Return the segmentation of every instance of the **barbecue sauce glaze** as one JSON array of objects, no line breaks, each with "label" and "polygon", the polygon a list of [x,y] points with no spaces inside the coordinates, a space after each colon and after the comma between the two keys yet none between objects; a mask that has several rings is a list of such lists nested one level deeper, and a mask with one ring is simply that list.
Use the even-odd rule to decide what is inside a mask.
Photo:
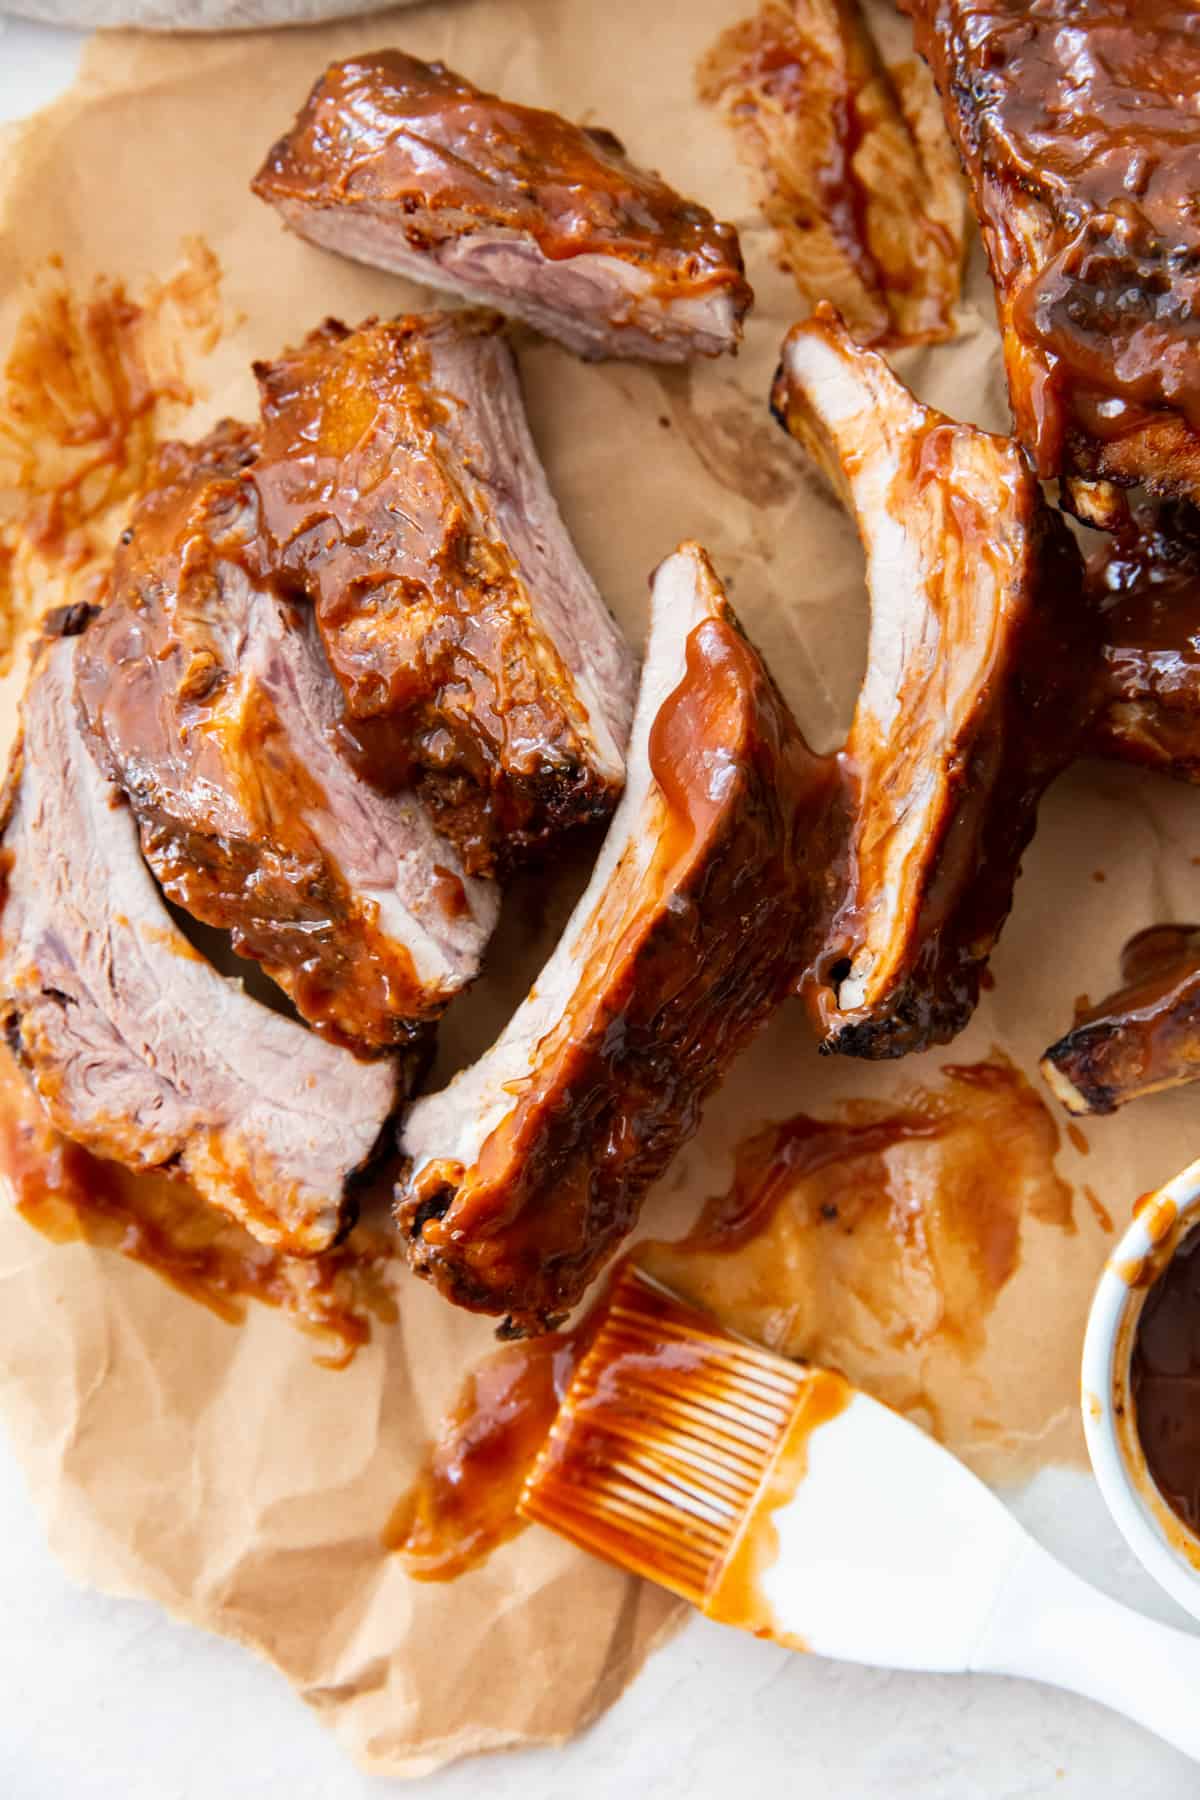
[{"label": "barbecue sauce glaze", "polygon": [[344,743],[358,772],[386,790],[413,781],[473,874],[506,868],[564,828],[606,819],[617,799],[615,782],[593,763],[588,714],[551,638],[541,629],[488,481],[472,477],[473,459],[487,468],[487,452],[475,449],[466,398],[439,387],[437,355],[479,356],[478,378],[485,387],[494,358],[509,358],[494,313],[459,313],[367,322],[355,332],[329,320],[296,349],[255,366],[263,420],[261,450],[246,472],[260,503],[262,564],[286,590],[311,599],[325,650],[345,701]]},{"label": "barbecue sauce glaze", "polygon": [[649,866],[618,870],[589,928],[586,967],[567,1011],[537,1046],[535,1075],[484,1142],[472,1166],[434,1159],[400,1190],[397,1209],[417,1266],[467,1308],[508,1314],[510,1331],[544,1330],[569,1310],[637,1217],[644,1192],[698,1127],[702,1104],[737,1052],[790,990],[807,947],[818,883],[826,869],[818,824],[826,815],[833,764],[810,753],[756,653],[724,609],[695,627],[687,640],[685,677],[659,710],[648,747],[658,816],[644,815],[639,833],[656,844]]},{"label": "barbecue sauce glaze", "polygon": [[1120,968],[1122,985],[1098,1004],[1081,1009],[1071,1030],[1046,1052],[1046,1062],[1086,1103],[1089,1112],[1108,1113],[1131,1099],[1200,1078],[1200,925],[1159,924],[1137,933],[1123,948]]},{"label": "barbecue sauce glaze", "polygon": [[964,253],[966,205],[927,72],[917,63],[886,69],[854,0],[818,0],[801,8],[769,0],[755,14],[725,29],[697,67],[698,98],[717,109],[734,133],[745,161],[760,172],[763,210],[775,233],[777,255],[809,306],[823,300],[834,304],[860,342],[894,346],[943,340],[953,335]]},{"label": "barbecue sauce glaze", "polygon": [[1002,322],[1021,348],[1009,363],[1020,436],[1033,450],[1043,476],[1057,474],[1065,441],[1075,434],[1112,445],[1138,432],[1166,410],[1178,414],[1192,434],[1200,429],[1200,236],[1196,168],[1200,147],[1200,14],[1183,0],[1049,0],[1032,8],[1025,0],[914,0],[916,43],[933,71],[972,184],[999,293]]},{"label": "barbecue sauce glaze", "polygon": [[655,292],[668,297],[730,289],[742,313],[751,301],[735,230],[628,160],[621,142],[608,130],[577,126],[552,113],[511,103],[478,88],[440,63],[430,64],[388,48],[333,64],[317,83],[290,132],[273,147],[252,186],[262,199],[402,209],[409,213],[408,233],[417,248],[463,231],[490,227],[530,235],[544,256],[554,262],[589,254],[616,257],[644,268]]}]

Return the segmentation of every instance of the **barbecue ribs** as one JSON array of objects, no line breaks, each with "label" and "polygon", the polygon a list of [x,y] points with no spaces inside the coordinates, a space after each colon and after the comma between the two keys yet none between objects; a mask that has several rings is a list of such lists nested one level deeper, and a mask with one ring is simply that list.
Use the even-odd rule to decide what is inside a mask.
[{"label": "barbecue ribs", "polygon": [[972,1015],[986,961],[1011,907],[1013,888],[1044,787],[1076,752],[1087,709],[1095,620],[1081,601],[1081,560],[1062,519],[1048,508],[1026,458],[1016,443],[952,421],[917,402],[876,352],[859,347],[830,308],[788,333],[772,397],[776,416],[825,471],[854,513],[866,551],[871,613],[867,671],[841,760],[846,849],[822,947],[802,985],[826,1050],[876,1058],[897,1056],[952,1039]]},{"label": "barbecue ribs", "polygon": [[518,316],[586,357],[617,356],[672,362],[735,350],[751,299],[735,230],[629,161],[620,142],[607,130],[573,125],[551,113],[505,102],[437,63],[427,64],[396,50],[381,50],[332,65],[318,81],[289,133],[272,148],[252,186],[300,235],[323,247]]},{"label": "barbecue ribs", "polygon": [[1183,0],[911,0],[917,47],[929,62],[971,185],[996,287],[1016,429],[1044,478],[1063,477],[1068,499],[1080,516],[1107,526],[1123,517],[1119,490],[1142,483],[1159,495],[1200,498],[1200,33],[1200,11]]}]

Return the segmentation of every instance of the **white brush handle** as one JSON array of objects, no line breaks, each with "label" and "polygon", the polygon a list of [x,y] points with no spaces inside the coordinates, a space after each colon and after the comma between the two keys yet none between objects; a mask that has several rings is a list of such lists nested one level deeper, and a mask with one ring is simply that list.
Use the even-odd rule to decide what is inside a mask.
[{"label": "white brush handle", "polygon": [[970,1662],[971,1670],[1029,1678],[1074,1691],[1129,1717],[1200,1762],[1200,1638],[1143,1617],[1089,1586],[1028,1539],[1009,1573]]}]

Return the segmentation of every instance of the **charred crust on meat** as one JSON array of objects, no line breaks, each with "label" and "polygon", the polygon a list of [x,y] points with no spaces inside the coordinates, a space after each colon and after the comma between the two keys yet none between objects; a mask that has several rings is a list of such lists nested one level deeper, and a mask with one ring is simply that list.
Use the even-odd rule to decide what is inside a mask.
[{"label": "charred crust on meat", "polygon": [[1047,1084],[1070,1113],[1107,1114],[1140,1097],[1200,1080],[1200,926],[1186,925],[1155,925],[1135,935],[1124,948],[1121,960],[1122,985],[1095,1006],[1080,1011],[1071,1029],[1045,1052],[1040,1065]]},{"label": "charred crust on meat", "polygon": [[404,1212],[402,1220],[403,1226],[411,1239],[418,1240],[422,1238],[425,1225],[434,1220],[443,1220],[455,1197],[455,1189],[447,1184],[432,1194],[425,1197],[413,1208]]}]

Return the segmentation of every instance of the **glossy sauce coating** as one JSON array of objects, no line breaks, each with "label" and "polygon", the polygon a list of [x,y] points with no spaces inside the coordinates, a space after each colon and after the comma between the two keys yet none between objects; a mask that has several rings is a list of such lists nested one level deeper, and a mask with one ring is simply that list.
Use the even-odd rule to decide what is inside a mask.
[{"label": "glossy sauce coating", "polygon": [[1011,439],[983,433],[919,404],[875,351],[857,345],[835,313],[824,307],[786,336],[771,409],[853,507],[869,557],[872,613],[870,663],[845,746],[837,758],[841,801],[830,821],[829,884],[821,938],[799,984],[826,1049],[879,1060],[952,1040],[974,1011],[987,960],[1011,908],[1014,886],[1045,788],[1076,751],[1091,711],[1097,621],[1082,599],[1082,561],[1061,517],[1048,508],[1024,454]]},{"label": "glossy sauce coating", "polygon": [[469,1308],[507,1313],[520,1330],[541,1330],[570,1307],[635,1219],[644,1191],[698,1126],[702,1103],[743,1043],[782,999],[796,972],[812,919],[812,896],[821,868],[812,826],[826,808],[831,767],[809,753],[759,659],[724,608],[688,636],[685,678],[659,709],[648,754],[657,786],[659,820],[644,818],[641,828],[658,844],[649,872],[598,915],[582,975],[568,1009],[537,1048],[535,1067],[512,1108],[487,1137],[471,1169],[434,1161],[398,1197],[402,1227],[412,1233],[415,1264]]},{"label": "glossy sauce coating", "polygon": [[1136,1417],[1136,1429],[1148,1466],[1161,1495],[1190,1531],[1200,1536],[1200,1232],[1193,1230],[1179,1245],[1150,1290],[1140,1315],[1133,1342],[1130,1369],[1130,1391]]},{"label": "glossy sauce coating", "polygon": [[1046,1052],[1042,1066],[1052,1086],[1072,1111],[1107,1113],[1140,1096],[1200,1079],[1200,925],[1166,924],[1146,928],[1127,942],[1121,957],[1121,987],[1096,1004],[1078,1013],[1072,1029]]},{"label": "glossy sauce coating", "polygon": [[915,63],[897,71],[886,71],[854,0],[821,0],[795,7],[769,0],[754,15],[726,29],[697,68],[700,100],[718,108],[736,136],[746,160],[762,173],[765,215],[775,231],[779,258],[809,303],[832,301],[860,341],[893,345],[936,341],[952,336],[963,261],[966,205],[926,72]]},{"label": "glossy sauce coating", "polygon": [[409,1046],[444,999],[419,980],[408,948],[378,929],[378,904],[355,893],[309,821],[331,803],[295,747],[263,682],[239,668],[220,596],[238,569],[252,585],[263,581],[256,515],[243,478],[258,446],[252,429],[226,422],[197,446],[161,446],[113,561],[111,603],[79,651],[78,693],[110,771],[131,800],[146,857],[168,897],[209,927],[229,931],[235,953],[259,961],[312,1025],[334,1041],[372,1052]]},{"label": "glossy sauce coating", "polygon": [[85,1242],[124,1255],[154,1271],[178,1291],[232,1325],[241,1322],[247,1298],[277,1308],[322,1344],[321,1365],[341,1369],[370,1338],[372,1319],[393,1324],[397,1315],[386,1272],[397,1251],[392,1234],[361,1224],[341,1246],[315,1257],[298,1257],[271,1250],[202,1199],[187,1182],[161,1173],[133,1174],[116,1164],[98,1159],[56,1132],[27,1086],[8,1050],[0,1050],[0,1175],[26,1222],[57,1243]]},{"label": "glossy sauce coating", "polygon": [[[869,912],[888,879],[882,874],[896,822],[923,781],[945,772],[944,809],[929,821],[934,852],[917,872],[918,886],[898,923],[906,935],[894,990],[876,1018],[841,1020],[831,1004],[817,1006],[839,1049],[875,1057],[900,1055],[954,1039],[974,1011],[986,962],[1011,908],[1014,886],[1044,788],[1068,761],[1088,710],[1084,654],[1094,633],[1079,597],[1079,560],[1061,523],[1044,508],[1024,467],[1014,463],[989,495],[1005,516],[1003,535],[967,470],[961,439],[970,430],[934,415],[910,446],[888,501],[894,518],[937,516],[944,548],[937,563],[925,567],[927,604],[937,618],[934,658],[915,656],[904,669],[898,708],[887,733],[855,730],[839,760],[852,830],[848,884],[828,935],[817,976],[817,996],[831,991],[820,975],[868,940]],[[988,646],[967,709],[940,666],[956,656],[958,633],[968,633]],[[973,572],[988,564],[997,597],[993,617],[984,621],[963,601]]]},{"label": "glossy sauce coating", "polygon": [[296,199],[324,205],[400,208],[411,214],[409,233],[429,241],[483,226],[530,235],[546,259],[560,261],[591,253],[618,258],[646,268],[660,293],[702,294],[717,288],[732,289],[743,312],[750,301],[735,230],[628,160],[618,139],[606,130],[576,126],[552,113],[514,104],[478,88],[440,63],[426,64],[397,50],[379,50],[332,65],[318,82],[291,132],[273,147],[253,185],[260,197]]},{"label": "glossy sauce coating", "polygon": [[[442,392],[437,371],[440,341],[452,356],[478,343],[483,355],[509,356],[496,340],[496,315],[458,313],[368,323],[354,333],[330,320],[296,350],[256,367],[263,417],[262,447],[248,475],[260,500],[265,561],[286,586],[311,598],[325,649],[346,701],[345,745],[359,771],[387,791],[413,779],[471,872],[489,872],[560,828],[608,816],[618,787],[593,764],[589,717],[555,643],[538,621],[535,600],[482,482],[473,479],[467,395]],[[489,365],[484,361],[474,377],[486,383]]]},{"label": "glossy sauce coating", "polygon": [[1089,746],[1096,754],[1139,763],[1188,780],[1200,780],[1200,519],[1191,507],[1164,507],[1147,514],[1133,513],[1124,529],[1088,560],[1089,591],[1102,613],[1101,666]]},{"label": "glossy sauce coating", "polygon": [[[931,63],[972,184],[1000,297],[1019,434],[1034,449],[1042,475],[1055,475],[1062,463],[1127,483],[1148,475],[1162,491],[1186,491],[1195,481],[1200,421],[1200,218],[1196,169],[1200,134],[1195,98],[1200,82],[1200,15],[1181,0],[1048,0],[1032,8],[1021,0],[921,0],[913,7],[918,47]],[[1145,437],[1162,426],[1169,437]]]}]

